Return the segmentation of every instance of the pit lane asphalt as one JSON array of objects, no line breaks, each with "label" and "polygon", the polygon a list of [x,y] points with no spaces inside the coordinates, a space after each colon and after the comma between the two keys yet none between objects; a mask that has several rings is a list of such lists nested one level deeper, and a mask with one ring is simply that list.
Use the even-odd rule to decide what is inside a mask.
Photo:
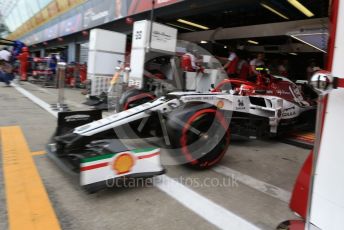
[{"label": "pit lane asphalt", "polygon": [[[34,156],[35,162],[57,215],[63,229],[184,229],[216,229],[213,225],[156,188],[151,186],[126,189],[110,189],[89,196],[49,159],[44,155]],[[292,191],[293,185],[298,172],[309,151],[293,146],[272,141],[244,140],[238,141],[233,140],[227,154],[221,163],[221,165],[254,178],[258,181],[264,182],[278,187],[288,192]],[[216,203],[263,229],[274,229],[281,221],[298,218],[288,209],[288,203],[257,190],[239,181],[231,187],[223,187],[219,186],[207,187],[188,186],[199,194]],[[42,150],[55,129],[56,119],[48,113],[23,96],[13,88],[0,86],[0,126],[20,125],[32,151]],[[195,171],[179,166],[167,166],[168,176],[174,178],[184,178],[184,182],[192,178],[203,181],[207,178],[216,178],[221,182],[229,177],[211,170],[203,171]],[[21,87],[48,103],[56,103],[57,95],[57,89],[44,89],[24,82]],[[72,110],[88,109],[80,103],[85,100],[78,90],[66,89],[65,96]],[[3,186],[3,178],[1,169],[0,180],[0,199],[1,207],[5,207],[5,196]],[[6,209],[1,209],[0,216],[0,229],[7,229]]]}]

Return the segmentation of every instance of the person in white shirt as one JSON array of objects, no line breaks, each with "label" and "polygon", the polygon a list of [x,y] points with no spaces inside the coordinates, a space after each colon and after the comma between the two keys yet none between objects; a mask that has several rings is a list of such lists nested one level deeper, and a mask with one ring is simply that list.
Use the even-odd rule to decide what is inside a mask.
[{"label": "person in white shirt", "polygon": [[10,82],[14,79],[13,68],[10,62],[11,60],[11,53],[6,49],[8,48],[4,48],[4,49],[0,51],[0,82],[3,82],[7,85],[5,86],[10,86]]},{"label": "person in white shirt", "polygon": [[192,71],[190,72],[196,71],[200,68],[199,67],[197,64],[198,62],[198,58],[196,57],[197,53],[198,52],[196,48],[191,45],[189,45],[186,50],[186,53],[184,54],[182,59],[183,61],[182,65],[185,71]]},{"label": "person in white shirt", "polygon": [[260,66],[264,66],[265,65],[264,61],[264,57],[265,57],[264,53],[258,53],[256,58],[251,60],[250,63],[250,74],[251,76],[255,76],[259,74],[257,70],[255,69]]},{"label": "person in white shirt", "polygon": [[189,52],[184,54],[187,55],[190,57],[191,63],[192,68],[195,70],[197,69],[196,60],[196,59],[195,55]]},{"label": "person in white shirt", "polygon": [[228,61],[224,66],[225,70],[233,60],[237,58],[237,56],[235,52],[231,51],[230,51],[228,59]]},{"label": "person in white shirt", "polygon": [[233,77],[237,75],[237,66],[239,59],[236,53],[232,51],[230,51],[227,63],[224,65],[224,69],[225,69],[229,77]]},{"label": "person in white shirt", "polygon": [[0,52],[0,60],[2,60],[8,62],[11,60],[11,55],[12,57],[11,53],[6,49],[8,48],[3,48]]}]

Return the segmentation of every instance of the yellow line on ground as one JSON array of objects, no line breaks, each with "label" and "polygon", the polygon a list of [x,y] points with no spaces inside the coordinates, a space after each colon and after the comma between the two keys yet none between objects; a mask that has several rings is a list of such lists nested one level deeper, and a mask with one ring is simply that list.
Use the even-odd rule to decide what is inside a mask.
[{"label": "yellow line on ground", "polygon": [[32,156],[43,155],[47,153],[44,151],[34,151],[36,152],[32,152]]},{"label": "yellow line on ground", "polygon": [[59,230],[60,228],[58,221],[34,162],[30,151],[20,127],[16,126],[4,127],[0,128],[1,139],[2,143],[3,167],[8,216],[9,230],[47,230]]}]

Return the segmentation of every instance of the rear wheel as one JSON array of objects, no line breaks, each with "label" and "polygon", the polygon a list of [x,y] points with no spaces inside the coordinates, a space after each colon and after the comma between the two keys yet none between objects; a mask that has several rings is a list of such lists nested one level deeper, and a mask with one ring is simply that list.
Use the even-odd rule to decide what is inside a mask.
[{"label": "rear wheel", "polygon": [[[230,141],[230,135],[229,126],[223,114],[215,108],[211,107],[212,108],[206,108],[183,114],[182,116],[172,113],[171,121],[168,124],[169,134],[171,141],[172,147],[174,147],[173,151],[177,150],[177,152],[181,153],[181,160],[184,161],[187,166],[198,169],[210,168],[221,160],[226,152]],[[184,123],[184,125],[180,123]]]}]

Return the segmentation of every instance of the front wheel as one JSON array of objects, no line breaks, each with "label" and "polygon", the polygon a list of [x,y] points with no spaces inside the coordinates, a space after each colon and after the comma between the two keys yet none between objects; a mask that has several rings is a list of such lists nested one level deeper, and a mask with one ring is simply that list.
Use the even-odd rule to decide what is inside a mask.
[{"label": "front wheel", "polygon": [[[155,95],[145,91],[133,88],[132,88],[124,92],[119,101],[119,111],[124,111],[135,107],[151,101],[155,99]],[[150,116],[149,120],[144,123],[143,127],[139,128],[140,127],[142,122],[143,122],[142,119],[135,121],[131,122],[129,125],[130,127],[138,137],[143,138],[152,136],[151,131],[156,129],[155,125],[156,123],[157,122],[152,122],[155,118]]]},{"label": "front wheel", "polygon": [[224,156],[228,148],[230,140],[230,134],[229,125],[222,112],[213,107],[210,107],[206,105],[201,105],[202,108],[195,111],[194,107],[183,109],[182,111],[173,113],[169,116],[170,118],[167,124],[169,135],[173,149],[172,151],[180,153],[180,159],[186,166],[197,169],[204,169],[209,168],[218,163]]},{"label": "front wheel", "polygon": [[124,94],[120,97],[119,104],[119,111],[123,111],[145,103],[151,101],[155,99],[155,96],[152,94],[148,92],[134,88],[132,88],[123,93]]}]

